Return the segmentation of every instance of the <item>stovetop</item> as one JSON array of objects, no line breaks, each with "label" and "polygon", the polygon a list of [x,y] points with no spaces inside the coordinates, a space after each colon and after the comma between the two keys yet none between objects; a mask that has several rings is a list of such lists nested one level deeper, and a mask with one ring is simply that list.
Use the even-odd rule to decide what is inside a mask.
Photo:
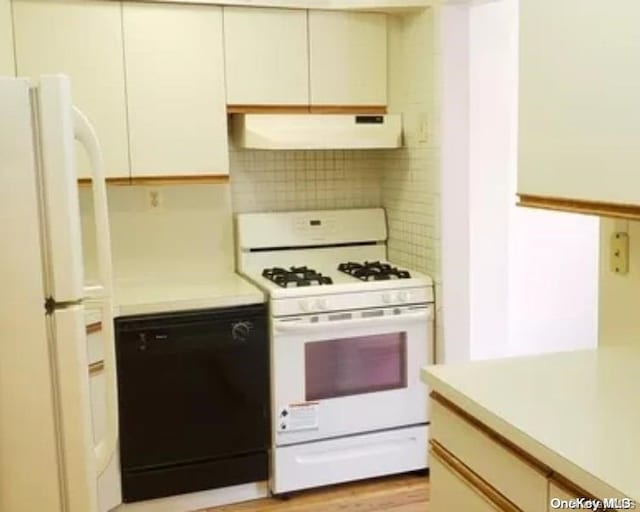
[{"label": "stovetop", "polygon": [[395,279],[407,279],[411,278],[410,272],[406,270],[402,270],[389,264],[378,261],[372,262],[366,261],[362,263],[356,262],[339,263],[338,270],[342,272],[357,278],[363,281],[375,281]]},{"label": "stovetop", "polygon": [[339,259],[333,260],[309,258],[291,258],[283,257],[282,259],[274,258],[263,261],[263,265],[242,268],[241,272],[273,296],[296,296],[325,295],[333,293],[356,292],[364,293],[378,289],[397,289],[433,285],[430,278],[418,272],[400,267],[384,260],[345,258],[341,264]]},{"label": "stovetop", "polygon": [[[270,281],[283,288],[293,288],[310,286],[329,285],[335,284],[333,278],[305,265],[306,266],[291,266],[287,268],[276,266],[262,269],[262,276]],[[401,269],[388,263],[377,261],[356,262],[350,261],[345,263],[340,263],[336,266],[335,270],[365,282],[402,279],[411,279],[410,271]]]},{"label": "stovetop", "polygon": [[333,284],[333,279],[305,266],[298,267],[292,266],[287,269],[280,267],[265,268],[262,272],[262,276],[279,286],[283,288]]}]

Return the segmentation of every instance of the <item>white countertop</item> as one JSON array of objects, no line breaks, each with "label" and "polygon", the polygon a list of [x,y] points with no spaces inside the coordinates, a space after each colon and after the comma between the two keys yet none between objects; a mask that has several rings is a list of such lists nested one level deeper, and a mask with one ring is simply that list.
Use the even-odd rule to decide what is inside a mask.
[{"label": "white countertop", "polygon": [[153,278],[120,280],[115,282],[115,298],[117,315],[122,316],[222,307],[228,307],[264,303],[265,299],[263,292],[234,272],[220,275],[184,276],[165,276]]},{"label": "white countertop", "polygon": [[597,350],[581,351],[426,367],[422,371],[422,378],[436,391],[500,434],[524,449],[528,453],[598,498],[628,497],[640,503],[640,409],[638,402],[640,395],[640,349],[624,348],[602,348]]}]

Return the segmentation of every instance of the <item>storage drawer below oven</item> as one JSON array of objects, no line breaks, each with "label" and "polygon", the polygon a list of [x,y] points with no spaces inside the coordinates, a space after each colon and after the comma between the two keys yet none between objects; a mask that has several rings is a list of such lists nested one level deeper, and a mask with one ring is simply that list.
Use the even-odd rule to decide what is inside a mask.
[{"label": "storage drawer below oven", "polygon": [[428,437],[428,425],[403,428],[380,432],[314,442],[275,448],[274,453],[274,472],[271,483],[271,491],[276,494],[307,488],[423,469],[427,467]]}]

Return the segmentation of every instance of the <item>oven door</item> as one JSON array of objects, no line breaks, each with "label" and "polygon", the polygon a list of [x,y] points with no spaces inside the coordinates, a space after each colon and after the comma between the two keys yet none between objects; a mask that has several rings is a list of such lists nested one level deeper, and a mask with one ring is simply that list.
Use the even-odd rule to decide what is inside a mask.
[{"label": "oven door", "polygon": [[314,440],[427,423],[427,395],[419,377],[420,367],[432,363],[433,343],[433,310],[431,305],[421,305],[363,311],[355,311],[273,319],[273,413],[275,446],[279,446]]}]

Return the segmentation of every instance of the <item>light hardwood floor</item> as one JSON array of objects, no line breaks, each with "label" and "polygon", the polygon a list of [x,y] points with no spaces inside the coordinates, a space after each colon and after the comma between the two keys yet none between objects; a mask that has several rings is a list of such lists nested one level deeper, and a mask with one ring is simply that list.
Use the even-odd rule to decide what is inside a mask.
[{"label": "light hardwood floor", "polygon": [[286,501],[270,498],[239,504],[212,508],[202,512],[376,512],[380,511],[397,512],[428,512],[429,492],[429,482],[428,477],[409,474],[364,481],[292,493],[290,499]]}]

